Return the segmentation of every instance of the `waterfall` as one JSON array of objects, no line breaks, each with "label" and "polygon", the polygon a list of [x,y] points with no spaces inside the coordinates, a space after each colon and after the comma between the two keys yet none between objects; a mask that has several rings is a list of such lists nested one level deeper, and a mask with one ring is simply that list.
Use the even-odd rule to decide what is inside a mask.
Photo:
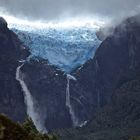
[{"label": "waterfall", "polygon": [[75,113],[71,104],[70,97],[70,80],[75,80],[76,82],[76,78],[69,74],[67,74],[67,81],[66,94],[66,106],[68,107],[70,116],[71,116],[71,119],[74,127],[78,126],[79,124],[78,118],[76,117]]},{"label": "waterfall", "polygon": [[82,129],[82,127],[87,125],[88,121],[85,121],[78,126],[81,127]]},{"label": "waterfall", "polygon": [[20,85],[21,85],[24,95],[24,100],[27,107],[27,112],[28,116],[32,119],[38,131],[43,132],[41,133],[46,133],[47,131],[45,127],[44,128],[44,123],[40,120],[42,120],[40,115],[39,114],[35,109],[34,107],[34,103],[33,98],[26,84],[23,79],[23,75],[21,71],[20,70],[24,64],[24,62],[22,65],[17,67],[16,74],[16,80],[19,81]]}]

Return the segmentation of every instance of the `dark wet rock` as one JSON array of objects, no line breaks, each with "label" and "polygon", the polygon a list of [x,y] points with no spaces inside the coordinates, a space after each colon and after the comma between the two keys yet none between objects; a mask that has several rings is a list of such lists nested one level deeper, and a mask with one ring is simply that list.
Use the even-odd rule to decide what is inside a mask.
[{"label": "dark wet rock", "polygon": [[99,47],[93,60],[91,60],[84,65],[83,68],[74,72],[75,77],[77,77],[79,83],[85,90],[94,92],[93,93],[93,95],[100,97],[100,99],[96,98],[100,103],[101,107],[105,104],[110,101],[110,98],[114,90],[121,84],[125,81],[132,78],[135,73],[134,71],[139,70],[140,66],[140,38],[139,40],[140,32],[140,25],[139,21],[137,21],[135,17],[132,18],[128,19],[121,24],[116,27],[113,34],[105,39]]},{"label": "dark wet rock", "polygon": [[[102,43],[98,49],[94,58],[86,63],[80,68],[72,72],[72,75],[78,80],[70,80],[70,88],[71,104],[74,112],[80,124],[87,120],[91,120],[95,115],[97,111],[111,101],[111,98],[116,88],[118,88],[120,85],[129,80],[135,75],[135,71],[139,71],[140,61],[140,43],[139,39],[140,33],[140,25],[138,20],[135,19],[138,19],[134,17],[126,20],[115,28],[113,34],[106,38]],[[43,116],[46,121],[46,126],[50,129],[63,128],[72,126],[72,122],[68,108],[66,106],[66,90],[67,82],[66,75],[47,63],[41,60],[40,62],[34,61],[25,64],[22,70],[25,76],[25,81],[32,95],[35,100],[36,104]]]},{"label": "dark wet rock", "polygon": [[21,88],[19,84],[16,80],[15,78],[16,76],[16,68],[18,67],[19,63],[18,61],[22,59],[25,59],[29,54],[27,50],[25,50],[25,49],[16,35],[11,31],[7,28],[7,24],[5,20],[2,18],[0,18],[0,67],[1,65],[0,70],[0,112],[3,113],[4,113],[13,119],[13,120],[20,121],[24,119],[26,115],[26,112],[23,97],[23,93]]},{"label": "dark wet rock", "polygon": [[[82,139],[89,140],[93,139],[98,140],[100,139],[105,140],[127,140],[133,136],[140,136],[140,75],[140,38],[139,40],[140,32],[140,27],[139,16],[129,18],[115,28],[113,35],[109,36],[101,45],[97,51],[94,59],[88,62],[84,65],[82,69],[76,71],[74,75],[78,78],[77,82],[88,91],[93,91],[100,104],[100,108],[96,108],[96,113],[92,120],[85,127],[78,129],[72,129],[62,130],[58,131],[59,139],[63,140],[67,139],[68,140],[80,140]],[[100,94],[100,101],[98,98]],[[87,84],[90,83],[91,85]]]},{"label": "dark wet rock", "polygon": [[66,77],[63,72],[62,72],[58,70],[54,67],[50,65],[45,61],[40,61],[30,60],[30,62],[26,63],[21,70],[24,75],[24,80],[28,87],[28,88],[32,95],[35,105],[36,110],[37,110],[41,117],[40,119],[44,119],[46,123],[46,128],[50,128],[48,129],[50,130],[58,128],[63,128],[72,126],[72,125],[69,113],[67,108],[66,107],[65,103],[66,99]]},{"label": "dark wet rock", "polygon": [[100,28],[96,33],[97,36],[99,40],[103,41],[109,36],[113,34],[114,28],[115,27],[103,27],[105,28]]},{"label": "dark wet rock", "polygon": [[[67,82],[67,78],[66,74],[62,72],[55,67],[51,65],[48,64],[48,62],[42,60],[38,61],[34,60],[30,60],[30,62],[24,64],[23,68],[21,70],[24,76],[24,80],[27,85],[28,88],[32,95],[33,99],[35,103],[35,107],[38,112],[46,122],[46,127],[50,130],[61,128],[68,128],[73,126],[73,121],[70,114],[69,109],[66,105],[66,94]],[[91,119],[93,112],[95,112],[94,108],[96,108],[97,103],[96,98],[93,94],[93,92],[85,89],[80,84],[75,81],[71,79],[70,82],[69,88],[70,92],[70,97],[71,105],[73,109],[75,115],[78,121],[78,125],[80,125],[85,121]]]},{"label": "dark wet rock", "polygon": [[0,17],[0,28],[1,30],[5,30],[6,29],[8,25],[6,21],[3,17]]},{"label": "dark wet rock", "polygon": [[[126,20],[115,28],[113,33],[104,40],[98,49],[93,59],[89,61],[80,68],[72,72],[72,75],[78,80],[70,80],[70,94],[71,104],[74,112],[80,124],[87,120],[91,120],[95,115],[97,111],[111,101],[114,91],[124,83],[128,81],[133,79],[136,75],[136,71],[140,71],[140,38],[139,40],[140,32],[140,24],[136,17],[133,17]],[[46,127],[51,130],[53,129],[70,127],[72,126],[72,122],[68,107],[66,107],[66,94],[67,80],[66,75],[55,67],[42,60],[37,61],[33,60],[25,63],[21,70],[24,76],[24,80],[32,95],[35,102],[35,107],[37,111],[41,114],[42,119],[44,119],[46,123]],[[7,29],[0,31],[0,54],[0,62],[2,67],[1,74],[1,85],[2,93],[0,105],[2,106],[1,112],[5,113],[16,120],[23,119],[25,116],[25,109],[23,101],[23,94],[21,88],[19,84],[15,79],[15,74],[17,66],[19,65],[18,60],[25,59],[27,52],[19,41],[14,33]]]}]

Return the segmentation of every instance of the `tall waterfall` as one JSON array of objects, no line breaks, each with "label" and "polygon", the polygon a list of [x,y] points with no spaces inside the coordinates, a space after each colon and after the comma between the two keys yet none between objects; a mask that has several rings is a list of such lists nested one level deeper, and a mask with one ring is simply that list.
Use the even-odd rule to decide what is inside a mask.
[{"label": "tall waterfall", "polygon": [[68,107],[70,115],[71,115],[72,122],[74,127],[78,126],[79,124],[78,118],[76,117],[75,113],[71,104],[70,97],[70,80],[75,80],[76,82],[76,78],[69,74],[67,74],[67,82],[66,95],[66,106]]},{"label": "tall waterfall", "polygon": [[46,133],[47,131],[45,127],[43,122],[41,121],[41,117],[34,107],[34,103],[33,98],[26,84],[23,79],[23,75],[21,71],[20,70],[24,64],[21,64],[23,65],[17,67],[16,74],[16,80],[19,81],[20,84],[24,93],[24,100],[27,107],[27,112],[28,116],[32,119],[38,131],[43,132],[41,133]]}]

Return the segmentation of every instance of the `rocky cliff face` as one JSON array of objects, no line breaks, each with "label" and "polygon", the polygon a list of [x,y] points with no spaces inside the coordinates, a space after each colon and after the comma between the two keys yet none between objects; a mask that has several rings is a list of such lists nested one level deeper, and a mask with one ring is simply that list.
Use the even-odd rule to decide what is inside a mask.
[{"label": "rocky cliff face", "polygon": [[[94,110],[92,101],[92,92],[87,93],[81,86],[77,84],[75,86],[76,81],[70,75],[68,76],[59,70],[55,67],[51,66],[47,61],[41,60],[31,60],[24,63],[23,67],[21,67],[20,72],[22,75],[21,79],[23,80],[31,94],[34,102],[34,108],[38,115],[39,113],[42,121],[45,122],[45,126],[49,129],[53,129],[69,127],[82,125],[85,121],[90,119],[91,115]],[[21,86],[16,79],[16,70],[19,65],[22,65],[17,61],[21,60],[25,60],[28,54],[18,39],[16,35],[7,28],[7,24],[2,18],[1,23],[1,42],[2,46],[1,57],[2,58],[0,62],[3,67],[1,78],[1,89],[5,92],[1,92],[1,112],[6,114],[16,121],[23,120],[26,114],[25,106],[23,100],[24,100],[23,96],[25,92],[22,92]]]},{"label": "rocky cliff face", "polygon": [[[128,19],[119,25],[115,28],[113,34],[106,38],[100,46],[96,53],[95,57],[80,68],[76,70],[71,73],[76,79],[76,81],[71,79],[68,86],[67,76],[56,68],[52,66],[47,62],[39,59],[39,62],[33,60],[27,63],[23,66],[22,71],[24,74],[24,79],[36,103],[36,107],[42,117],[46,121],[45,126],[50,129],[63,128],[73,126],[78,126],[82,125],[85,121],[90,120],[95,116],[96,111],[111,101],[112,94],[114,93],[115,89],[128,80],[132,79],[139,67],[140,60],[139,56],[140,52],[139,48],[140,44],[139,38],[140,32],[140,25],[137,17],[133,17]],[[71,110],[67,105],[67,89],[69,87],[70,100],[70,104]]]},{"label": "rocky cliff face", "polygon": [[138,70],[140,65],[140,56],[139,58],[140,52],[140,42],[139,38],[140,34],[140,24],[138,20],[136,19],[139,17],[133,17],[128,19],[116,27],[113,34],[105,39],[98,49],[94,58],[94,59],[86,63],[83,67],[83,68],[74,72],[75,78],[76,76],[78,80],[80,85],[85,89],[93,92],[93,94],[100,97],[100,99],[98,99],[99,106],[103,106],[105,104],[110,101],[110,98],[114,90],[121,84],[129,79],[131,79],[135,73],[134,71]]},{"label": "rocky cliff face", "polygon": [[27,50],[26,50],[17,37],[13,32],[8,29],[6,21],[2,18],[0,18],[0,113],[4,113],[11,117],[13,120],[20,121],[24,119],[26,115],[26,112],[23,97],[23,93],[18,82],[17,82],[15,78],[16,70],[19,64],[18,60],[25,59],[29,54]]},{"label": "rocky cliff face", "polygon": [[40,115],[42,120],[44,119],[45,123],[46,121],[45,126],[50,129],[48,130],[61,127],[65,128],[66,127],[70,127],[72,124],[70,118],[70,116],[65,104],[66,96],[66,76],[60,71],[59,71],[54,67],[50,65],[45,61],[42,61],[42,60],[38,62],[34,60],[30,60],[30,62],[25,64],[21,70],[24,75],[24,80],[28,87],[28,88],[32,95],[35,105],[36,110]]},{"label": "rocky cliff face", "polygon": [[[140,47],[139,49],[140,43],[139,39],[140,33],[140,24],[138,20],[139,16],[133,17],[126,20],[115,28],[113,34],[106,38],[100,46],[95,55],[94,59],[91,60],[78,69],[72,72],[69,76],[65,74],[59,70],[55,67],[51,65],[46,61],[42,60],[31,60],[25,63],[20,70],[22,74],[24,82],[25,82],[33,98],[36,111],[40,114],[41,118],[45,124],[45,126],[51,130],[53,129],[69,127],[74,126],[82,126],[87,120],[91,120],[95,115],[96,111],[111,101],[111,98],[116,89],[126,82],[133,79],[137,74],[140,68]],[[24,48],[14,33],[8,30],[7,26],[3,20],[1,26],[6,25],[0,31],[0,38],[1,48],[0,62],[2,67],[0,77],[1,94],[0,111],[7,114],[11,117],[16,120],[22,120],[25,116],[25,108],[23,100],[23,94],[21,88],[19,84],[15,79],[16,68],[17,68],[19,64],[18,60],[25,59],[28,53]],[[73,75],[74,77],[70,76]]]},{"label": "rocky cliff face", "polygon": [[[98,140],[102,139],[103,140],[128,140],[132,136],[136,136],[140,135],[140,102],[140,41],[139,37],[140,35],[140,21],[139,23],[140,16],[137,16],[129,18],[115,28],[114,33],[110,36],[105,39],[97,51],[94,60],[87,63],[85,65],[81,70],[75,72],[75,76],[76,76],[81,86],[82,86],[89,91],[91,90],[97,97],[100,97],[100,100],[97,98],[99,102],[101,108],[96,110],[97,112],[93,120],[89,122],[87,126],[81,129],[73,130],[61,131],[59,133],[60,139],[75,140],[80,140],[82,139],[89,140],[93,139]],[[90,87],[88,83],[92,83]]]},{"label": "rocky cliff face", "polygon": [[88,125],[80,129],[75,129],[63,130],[58,131],[59,139],[64,140],[79,140],[83,139],[88,140],[94,139],[95,140],[101,140],[99,139],[106,140],[127,140],[136,139],[140,138],[135,136],[140,136],[140,85],[140,70],[136,71],[135,72],[135,76],[131,77],[133,79],[129,79],[126,83],[126,81],[117,88],[113,93],[112,99],[110,103],[102,108],[102,109],[98,110],[97,114],[96,114],[94,119],[87,124]]},{"label": "rocky cliff face", "polygon": [[[72,77],[71,75],[67,75],[56,68],[56,67],[49,65],[49,63],[45,61],[41,60],[37,61],[33,60],[30,60],[30,62],[24,64],[24,65],[21,70],[24,75],[24,80],[27,85],[28,88],[31,93],[34,100],[35,104],[36,111],[40,114],[41,118],[45,120],[45,125],[49,130],[60,128],[65,128],[73,126],[78,126],[82,125],[85,121],[91,119],[95,110],[97,103],[96,95],[93,94],[92,90],[88,90],[83,86],[80,85],[79,81],[76,81],[77,77]],[[88,87],[89,85],[92,89],[92,83],[88,83]]]}]

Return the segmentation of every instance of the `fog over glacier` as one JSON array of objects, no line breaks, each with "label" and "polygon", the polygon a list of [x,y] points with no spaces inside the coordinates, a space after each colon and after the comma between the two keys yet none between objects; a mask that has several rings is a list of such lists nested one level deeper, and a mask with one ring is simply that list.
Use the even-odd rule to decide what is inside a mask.
[{"label": "fog over glacier", "polygon": [[[39,57],[49,60],[50,63],[57,66],[62,70],[68,72],[83,64],[94,56],[96,50],[101,42],[97,38],[95,33],[97,29],[104,25],[110,21],[118,20],[118,22],[123,18],[138,13],[140,9],[140,0],[78,0],[18,0],[0,0],[0,15],[4,17],[7,21],[10,28],[14,29],[14,31],[18,34],[20,38],[30,49],[32,56]],[[60,30],[56,30],[56,28],[61,27],[73,27],[71,26],[77,27],[70,30],[64,29]],[[29,40],[23,36],[27,36],[31,39]],[[48,29],[48,27],[54,28],[55,30]]]},{"label": "fog over glacier", "polygon": [[13,15],[15,15],[19,17],[24,17],[37,20],[39,19],[48,20],[53,20],[66,18],[71,17],[77,17],[81,16],[84,17],[91,16],[89,17],[95,16],[116,18],[117,19],[126,16],[138,13],[136,12],[139,12],[140,6],[140,0],[0,0],[0,7],[7,12]]},{"label": "fog over glacier", "polygon": [[[28,89],[28,85],[24,79],[24,74],[21,69],[26,63],[30,63],[31,58],[32,59],[42,63],[39,64],[45,65],[52,65],[56,67],[56,69],[63,71],[66,76],[66,91],[64,96],[66,96],[64,105],[68,109],[71,120],[74,127],[80,126],[80,127],[84,125],[88,122],[89,118],[87,114],[86,107],[88,105],[86,100],[82,105],[82,101],[83,96],[87,101],[90,97],[90,92],[83,91],[82,94],[80,90],[77,95],[73,95],[71,88],[70,84],[71,80],[77,82],[76,78],[71,75],[76,69],[81,69],[85,63],[89,60],[94,58],[96,51],[102,42],[97,36],[97,32],[101,27],[110,23],[116,24],[126,17],[134,15],[140,12],[140,0],[0,0],[0,16],[4,17],[8,23],[8,27],[15,33],[24,45],[24,47],[28,49],[31,55],[25,60],[18,59],[18,61],[23,64],[17,67],[16,74],[16,79],[20,84],[20,85],[23,90],[25,103],[27,107],[27,113],[29,117],[31,117],[34,123],[39,131],[47,131],[45,127],[44,128],[48,114],[54,114],[53,111],[47,112],[47,105],[45,111],[41,108],[33,108],[37,103],[37,101],[33,99],[35,94]],[[82,106],[83,111],[76,111],[79,106],[74,105],[74,101],[71,101],[72,97],[76,97],[80,103],[80,107]],[[100,92],[98,92],[97,98],[98,106],[100,106]],[[87,88],[79,87],[77,89],[85,90]],[[88,98],[87,98],[82,95],[85,92]],[[45,94],[50,93],[46,89]],[[47,76],[49,73],[42,73]],[[44,97],[48,97],[51,99],[48,94],[48,96],[42,96]],[[58,73],[55,73],[55,76],[58,76]],[[79,83],[75,86],[81,86]],[[96,62],[97,66],[98,68],[98,62]],[[50,86],[46,84],[45,87]],[[88,108],[92,108],[91,106]],[[41,120],[39,119],[41,116]]]}]

